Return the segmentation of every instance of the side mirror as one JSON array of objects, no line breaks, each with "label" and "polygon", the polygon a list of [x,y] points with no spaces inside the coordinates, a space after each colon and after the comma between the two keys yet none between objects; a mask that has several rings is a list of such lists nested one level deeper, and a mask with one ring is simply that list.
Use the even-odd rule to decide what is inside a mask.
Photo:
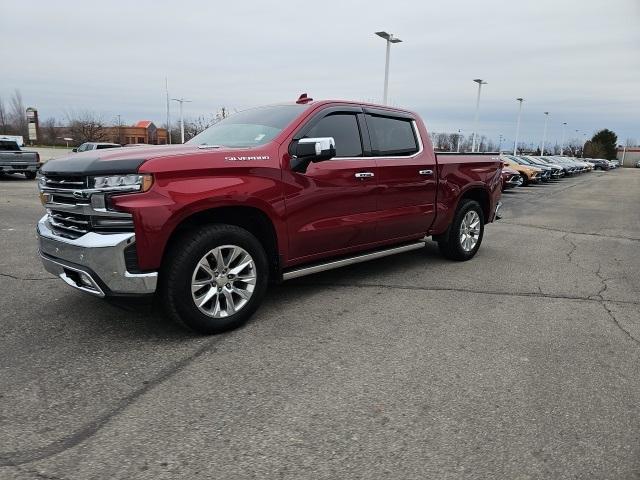
[{"label": "side mirror", "polygon": [[293,157],[291,162],[292,170],[304,173],[310,162],[316,163],[328,160],[335,157],[336,153],[335,145],[335,141],[333,137],[320,137],[316,138],[306,138],[300,139],[294,147],[293,152]]},{"label": "side mirror", "polygon": [[73,148],[72,151],[72,152],[76,152],[79,150],[77,148]]}]

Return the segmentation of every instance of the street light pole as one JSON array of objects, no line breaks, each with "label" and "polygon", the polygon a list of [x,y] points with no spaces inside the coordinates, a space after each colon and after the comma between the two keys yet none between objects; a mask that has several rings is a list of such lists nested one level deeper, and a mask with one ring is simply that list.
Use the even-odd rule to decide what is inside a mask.
[{"label": "street light pole", "polygon": [[517,149],[519,137],[520,122],[521,118],[521,114],[523,98],[518,98],[516,99],[519,103],[516,130],[513,155],[517,155]]},{"label": "street light pole", "polygon": [[174,98],[172,100],[179,102],[180,106],[180,116],[181,138],[181,143],[184,144],[185,137],[184,132],[184,128],[183,109],[183,103],[188,102],[186,103],[191,102],[191,100],[187,100],[183,98],[178,99]]},{"label": "street light pole", "polygon": [[168,79],[169,78],[165,77],[165,83],[166,105],[166,111],[167,133],[167,143],[170,144],[172,143],[171,134],[170,111],[170,101],[168,89]]},{"label": "street light pole", "polygon": [[386,48],[385,71],[384,81],[383,100],[383,104],[386,105],[388,104],[388,83],[389,75],[390,53],[390,48],[392,43],[398,43],[402,42],[402,40],[384,31],[376,32],[374,33],[382,38],[386,40]]},{"label": "street light pole", "polygon": [[560,149],[560,156],[562,156],[563,155],[565,139],[565,128],[567,124],[567,122],[563,122],[562,125],[562,139]]},{"label": "street light pole", "polygon": [[546,140],[546,136],[548,120],[549,112],[544,112],[545,118],[545,120],[543,134],[541,146],[541,151],[540,155],[544,157],[544,149]]},{"label": "street light pole", "polygon": [[461,129],[458,129],[457,144],[457,151],[459,154],[460,150],[460,146],[461,134]]},{"label": "street light pole", "polygon": [[481,90],[481,86],[488,83],[481,79],[472,80],[478,84],[478,91],[477,96],[476,109],[474,121],[474,126],[472,138],[472,152],[475,152],[476,144],[476,139],[478,126],[479,112],[479,106],[480,102]]}]

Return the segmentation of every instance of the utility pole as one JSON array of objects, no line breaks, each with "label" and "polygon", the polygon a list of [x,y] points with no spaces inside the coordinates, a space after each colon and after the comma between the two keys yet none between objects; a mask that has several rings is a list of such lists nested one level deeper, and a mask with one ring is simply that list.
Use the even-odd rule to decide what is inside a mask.
[{"label": "utility pole", "polygon": [[181,142],[183,145],[185,140],[184,129],[183,108],[183,103],[187,103],[191,102],[191,100],[187,100],[183,98],[178,98],[180,99],[173,98],[172,100],[179,102],[180,106],[180,118],[181,138]]},{"label": "utility pole", "polygon": [[474,121],[474,127],[472,139],[472,152],[475,152],[476,142],[477,131],[478,127],[479,111],[480,98],[481,94],[481,86],[488,83],[481,79],[472,80],[478,84],[478,91],[477,96],[476,109]]},{"label": "utility pole", "polygon": [[544,150],[546,138],[547,126],[549,112],[544,112],[545,118],[545,120],[543,134],[541,146],[541,151],[540,155],[544,157]]},{"label": "utility pole", "polygon": [[170,101],[168,89],[168,80],[166,76],[165,78],[165,82],[166,104],[166,115],[167,131],[168,143],[171,144],[172,142],[171,135],[170,112]]},{"label": "utility pole", "polygon": [[513,155],[515,156],[517,155],[517,151],[519,135],[520,123],[523,98],[519,98],[515,99],[519,102],[519,106],[517,119],[516,132],[514,144],[514,148]]}]

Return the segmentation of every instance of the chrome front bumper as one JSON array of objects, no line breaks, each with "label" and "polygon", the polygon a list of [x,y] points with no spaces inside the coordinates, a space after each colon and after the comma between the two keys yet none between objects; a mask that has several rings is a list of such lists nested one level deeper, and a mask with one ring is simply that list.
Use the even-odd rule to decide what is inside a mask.
[{"label": "chrome front bumper", "polygon": [[523,182],[522,177],[518,175],[514,175],[508,180],[507,180],[506,184],[512,186],[521,186]]},{"label": "chrome front bumper", "polygon": [[40,255],[46,270],[59,277],[72,287],[100,297],[115,295],[141,295],[154,293],[156,289],[158,272],[135,274],[127,272],[124,256],[124,249],[135,242],[135,233],[100,234],[95,232],[90,232],[77,239],[68,239],[55,235],[47,225],[48,214],[38,221],[37,229]]}]

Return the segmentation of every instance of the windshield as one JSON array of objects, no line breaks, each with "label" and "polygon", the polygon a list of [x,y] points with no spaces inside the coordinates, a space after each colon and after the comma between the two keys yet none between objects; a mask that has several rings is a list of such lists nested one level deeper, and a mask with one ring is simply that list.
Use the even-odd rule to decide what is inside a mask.
[{"label": "windshield", "polygon": [[220,121],[185,143],[201,145],[217,145],[229,147],[250,147],[262,145],[270,141],[276,136],[295,118],[306,109],[307,105],[275,105],[242,111]]},{"label": "windshield", "polygon": [[510,157],[511,159],[517,163],[527,165],[530,163],[521,157],[511,156]]}]

